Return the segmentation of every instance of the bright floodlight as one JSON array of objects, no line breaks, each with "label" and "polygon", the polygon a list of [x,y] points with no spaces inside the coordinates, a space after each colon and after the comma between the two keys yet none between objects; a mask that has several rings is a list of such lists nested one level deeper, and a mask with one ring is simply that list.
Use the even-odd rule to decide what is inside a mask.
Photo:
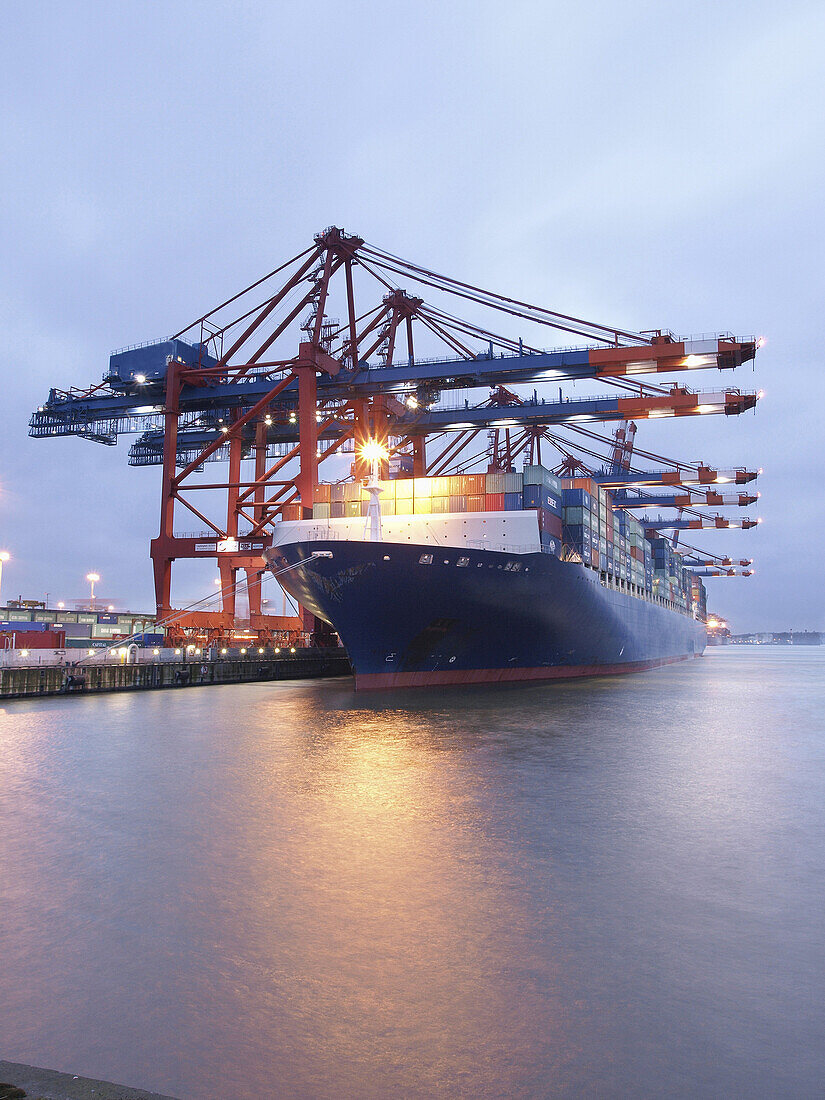
[{"label": "bright floodlight", "polygon": [[369,440],[361,447],[361,455],[367,461],[386,461],[389,457],[388,452],[384,446],[376,440]]},{"label": "bright floodlight", "polygon": [[86,575],[87,582],[88,581],[91,583],[95,583],[100,580],[100,576],[95,573],[90,573]]},{"label": "bright floodlight", "polygon": [[9,552],[5,551],[0,551],[0,562],[6,562],[10,560],[10,556]]},{"label": "bright floodlight", "polygon": [[137,373],[134,377],[136,383],[141,384],[146,384],[146,376],[141,373]]}]

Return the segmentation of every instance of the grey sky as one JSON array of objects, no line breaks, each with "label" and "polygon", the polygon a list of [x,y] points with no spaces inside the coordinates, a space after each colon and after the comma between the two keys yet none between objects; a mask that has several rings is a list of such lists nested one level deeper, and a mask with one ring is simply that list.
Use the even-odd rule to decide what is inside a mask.
[{"label": "grey sky", "polygon": [[[153,606],[148,541],[156,533],[160,470],[127,467],[128,438],[115,450],[79,440],[29,441],[27,419],[51,388],[97,382],[113,348],[167,334],[309,243],[314,231],[336,223],[382,247],[469,281],[559,309],[633,328],[667,327],[681,334],[725,329],[768,337],[755,374],[691,376],[712,389],[722,380],[767,391],[757,415],[641,425],[639,445],[689,459],[765,467],[758,532],[702,534],[700,546],[757,559],[758,574],[749,581],[709,581],[710,603],[739,629],[825,627],[823,549],[821,305],[825,8],[807,3],[546,4],[319,4],[310,6],[231,3],[5,4],[2,45],[2,226],[3,432],[0,444],[0,541],[14,556],[4,573],[3,594],[80,596],[88,569],[98,569],[106,593],[137,607]],[[207,579],[180,573],[179,595],[198,595]]]}]

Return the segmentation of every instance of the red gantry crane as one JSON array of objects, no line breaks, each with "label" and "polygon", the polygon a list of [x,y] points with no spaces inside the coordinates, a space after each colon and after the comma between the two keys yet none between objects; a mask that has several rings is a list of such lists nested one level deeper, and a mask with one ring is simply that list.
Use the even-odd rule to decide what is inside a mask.
[{"label": "red gantry crane", "polygon": [[[391,465],[402,476],[422,476],[462,470],[479,463],[496,470],[512,469],[517,456],[541,462],[543,443],[573,460],[577,438],[608,443],[587,425],[618,423],[609,464],[594,475],[603,486],[622,491],[621,507],[712,507],[753,502],[753,496],[726,497],[707,486],[748,483],[754,472],[668,462],[640,471],[630,468],[637,422],[648,419],[715,414],[734,416],[754,408],[761,394],[728,387],[695,392],[684,385],[686,373],[702,369],[731,370],[754,359],[759,342],[726,334],[690,341],[661,330],[640,332],[599,324],[482,289],[396,257],[335,226],[316,235],[311,245],[165,340],[113,353],[104,380],[83,390],[53,390],[31,418],[29,434],[40,439],[71,435],[114,446],[121,434],[139,434],[130,451],[130,465],[161,465],[160,525],[151,545],[157,611],[174,637],[228,641],[237,627],[235,594],[244,573],[251,611],[242,628],[263,644],[324,631],[310,616],[264,614],[260,592],[265,552],[281,519],[309,517],[322,470],[335,468],[334,458],[352,453],[352,463],[342,476],[362,478],[368,473],[362,449],[370,440],[387,448],[382,477]],[[217,560],[221,583],[219,610],[174,610],[172,563],[184,559]],[[536,332],[560,332],[587,345],[547,351],[478,321],[492,315]],[[613,392],[572,398],[561,387],[574,382],[603,383]],[[656,484],[686,490],[666,497],[633,494]],[[182,533],[175,524],[183,512],[201,529]],[[708,526],[702,519],[663,523],[668,528]],[[678,374],[680,380],[655,385],[642,377]],[[465,319],[444,307],[457,301],[472,315]],[[225,473],[210,475],[218,462]]]}]

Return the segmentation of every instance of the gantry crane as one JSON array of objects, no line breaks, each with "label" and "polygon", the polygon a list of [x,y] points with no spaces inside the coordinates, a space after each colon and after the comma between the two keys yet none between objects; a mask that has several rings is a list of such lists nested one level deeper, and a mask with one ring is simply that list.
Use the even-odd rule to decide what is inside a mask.
[{"label": "gantry crane", "polygon": [[[315,625],[307,619],[263,614],[260,587],[264,550],[271,544],[273,527],[286,515],[310,516],[321,465],[336,455],[353,452],[352,477],[365,477],[364,443],[376,440],[415,477],[462,468],[477,460],[510,466],[518,453],[536,459],[554,428],[585,432],[584,424],[619,422],[625,433],[643,419],[711,414],[737,415],[755,407],[760,394],[729,387],[696,393],[683,384],[685,373],[701,369],[731,370],[754,359],[759,342],[726,335],[687,341],[662,330],[639,332],[603,325],[496,294],[440,274],[368,245],[363,239],[332,226],[316,236],[310,246],[165,340],[112,354],[103,382],[83,390],[53,390],[31,418],[30,435],[40,438],[74,435],[111,446],[124,434],[140,434],[130,450],[129,464],[162,466],[160,527],[151,545],[158,614],[181,630],[228,637],[234,627],[237,574],[246,572],[252,630],[264,639]],[[172,564],[177,558],[218,559],[224,600],[220,612],[172,612]],[[606,487],[744,484],[756,474],[694,465],[639,473],[630,469],[628,462],[594,475]],[[547,351],[441,308],[445,297],[471,305],[474,315],[484,312],[589,341],[586,347]],[[566,382],[605,383],[613,393],[573,398],[559,388]],[[174,518],[184,508],[203,529],[186,535],[176,531]],[[493,433],[492,455],[467,456],[480,433]],[[223,496],[218,515],[202,502],[204,492]],[[681,381],[658,385],[641,379],[679,373]],[[209,463],[224,462],[227,474],[208,477]],[[344,315],[343,322],[331,316],[333,302]],[[509,388],[533,387],[526,397]],[[397,285],[400,275],[416,292]]]}]

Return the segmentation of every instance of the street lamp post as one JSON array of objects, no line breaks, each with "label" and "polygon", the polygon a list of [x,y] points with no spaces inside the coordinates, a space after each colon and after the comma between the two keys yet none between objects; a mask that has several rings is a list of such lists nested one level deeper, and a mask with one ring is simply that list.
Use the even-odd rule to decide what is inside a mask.
[{"label": "street lamp post", "polygon": [[2,569],[3,563],[10,560],[10,554],[6,551],[0,551],[0,587],[2,583]]},{"label": "street lamp post", "polygon": [[91,610],[94,610],[95,599],[94,590],[95,583],[100,580],[100,576],[97,573],[91,572],[85,576],[90,583],[91,589],[91,599],[90,597]]}]

